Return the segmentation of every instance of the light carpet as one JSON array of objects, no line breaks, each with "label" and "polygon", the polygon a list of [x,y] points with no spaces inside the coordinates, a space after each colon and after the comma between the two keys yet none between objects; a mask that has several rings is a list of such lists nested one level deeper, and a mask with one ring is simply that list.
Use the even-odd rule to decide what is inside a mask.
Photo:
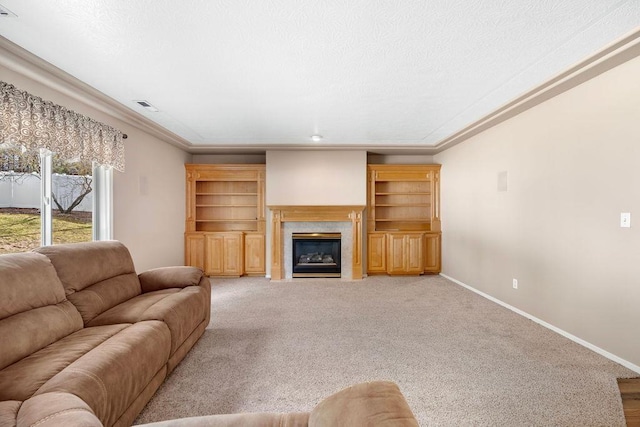
[{"label": "light carpet", "polygon": [[616,378],[638,376],[634,372],[439,276],[413,277],[380,276],[358,281],[341,281],[337,279],[306,279],[272,282],[264,278],[212,279],[212,321],[201,339],[165,382],[137,419],[136,423],[199,415],[246,412],[276,412],[309,411],[325,397],[352,384],[374,380],[393,380],[399,385],[421,426],[625,426]]}]

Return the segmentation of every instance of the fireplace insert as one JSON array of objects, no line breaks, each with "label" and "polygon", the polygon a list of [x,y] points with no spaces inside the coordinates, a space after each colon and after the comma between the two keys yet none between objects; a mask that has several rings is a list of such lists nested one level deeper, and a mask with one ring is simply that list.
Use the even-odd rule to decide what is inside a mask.
[{"label": "fireplace insert", "polygon": [[341,277],[341,233],[293,233],[292,238],[293,242],[292,247],[293,252],[292,261],[293,265],[292,272],[292,277]]}]

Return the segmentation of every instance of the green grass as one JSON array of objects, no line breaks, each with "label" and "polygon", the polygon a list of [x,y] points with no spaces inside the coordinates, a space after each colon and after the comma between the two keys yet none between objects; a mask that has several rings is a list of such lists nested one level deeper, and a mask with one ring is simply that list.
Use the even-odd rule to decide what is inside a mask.
[{"label": "green grass", "polygon": [[[0,254],[5,253],[24,252],[39,247],[41,243],[40,238],[40,233],[41,223],[39,214],[27,213],[10,213],[0,212]],[[83,242],[92,240],[92,225],[90,220],[77,218],[72,215],[53,216],[53,244]]]}]

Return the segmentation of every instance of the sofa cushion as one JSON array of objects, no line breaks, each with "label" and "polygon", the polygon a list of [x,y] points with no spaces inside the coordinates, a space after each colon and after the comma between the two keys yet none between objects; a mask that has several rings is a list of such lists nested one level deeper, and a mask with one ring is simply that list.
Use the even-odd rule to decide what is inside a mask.
[{"label": "sofa cushion", "polygon": [[244,413],[240,414],[232,414],[201,416],[170,420],[147,424],[139,425],[146,427],[307,427],[309,417],[309,413]]},{"label": "sofa cushion", "polygon": [[139,284],[135,273],[128,273],[113,277],[97,283],[86,288],[81,291],[69,294],[68,298],[78,310],[82,316],[85,325],[89,324],[92,319],[109,309],[140,294],[139,289]]},{"label": "sofa cushion", "polygon": [[43,384],[79,358],[106,340],[130,325],[122,324],[82,329],[61,339],[0,371],[0,400],[6,400],[13,399],[23,401],[31,397]]},{"label": "sofa cushion", "polygon": [[204,319],[209,310],[210,303],[207,290],[203,287],[197,286],[189,286],[181,289],[176,288],[150,292],[140,295],[114,307],[93,319],[87,326],[94,326],[119,323],[133,323],[148,320],[160,320],[167,324],[171,332],[171,355],[178,348]]},{"label": "sofa cushion", "polygon": [[131,256],[127,248],[118,241],[102,241],[49,246],[36,249],[36,251],[45,255],[51,260],[64,287],[67,297],[79,310],[85,323],[90,322],[96,316],[120,303],[140,294],[141,289]]},{"label": "sofa cushion", "polygon": [[102,423],[95,415],[89,406],[78,397],[68,393],[47,393],[32,398],[24,402],[20,408],[17,418],[18,426],[58,427],[65,426],[102,427]]},{"label": "sofa cushion", "polygon": [[50,261],[44,256],[34,253],[0,255],[0,302],[0,343],[0,370],[62,338],[82,328],[82,319],[73,305],[65,299],[64,290]]},{"label": "sofa cushion", "polygon": [[0,256],[0,302],[0,320],[4,318],[36,308],[57,304],[65,300],[64,289],[53,266],[47,257],[34,253],[20,253],[18,254],[9,254]]},{"label": "sofa cushion", "polygon": [[376,382],[362,383],[349,387],[330,396],[323,400],[313,409],[309,418],[309,427],[327,427],[339,425],[350,426],[360,425],[404,427],[418,427],[418,423],[413,414],[399,388],[395,383],[388,381],[374,381]]},{"label": "sofa cushion", "polygon": [[17,415],[19,410],[22,403],[21,401],[0,401],[0,426],[15,427],[17,422]]},{"label": "sofa cushion", "polygon": [[166,372],[166,363],[169,357],[170,343],[170,332],[164,323],[157,321],[144,321],[129,326],[82,356],[48,381],[37,391],[36,395],[53,392],[64,392],[73,394],[85,401],[105,426],[111,426],[128,408],[157,374]]},{"label": "sofa cushion", "polygon": [[90,321],[87,325],[91,327],[96,326],[123,323],[134,323],[141,320],[146,320],[141,318],[147,310],[155,304],[173,294],[179,293],[181,289],[173,288],[139,295],[113,307]]}]

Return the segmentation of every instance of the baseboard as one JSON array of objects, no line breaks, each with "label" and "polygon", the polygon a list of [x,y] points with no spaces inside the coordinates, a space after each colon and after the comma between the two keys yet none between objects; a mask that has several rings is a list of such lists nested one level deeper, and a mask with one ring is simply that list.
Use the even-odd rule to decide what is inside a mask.
[{"label": "baseboard", "polygon": [[589,349],[625,367],[638,373],[640,373],[640,366],[634,364],[611,353],[582,339],[571,334],[534,316],[508,304],[496,298],[458,280],[445,274],[440,273],[441,276],[477,294],[514,312],[541,325]]}]

